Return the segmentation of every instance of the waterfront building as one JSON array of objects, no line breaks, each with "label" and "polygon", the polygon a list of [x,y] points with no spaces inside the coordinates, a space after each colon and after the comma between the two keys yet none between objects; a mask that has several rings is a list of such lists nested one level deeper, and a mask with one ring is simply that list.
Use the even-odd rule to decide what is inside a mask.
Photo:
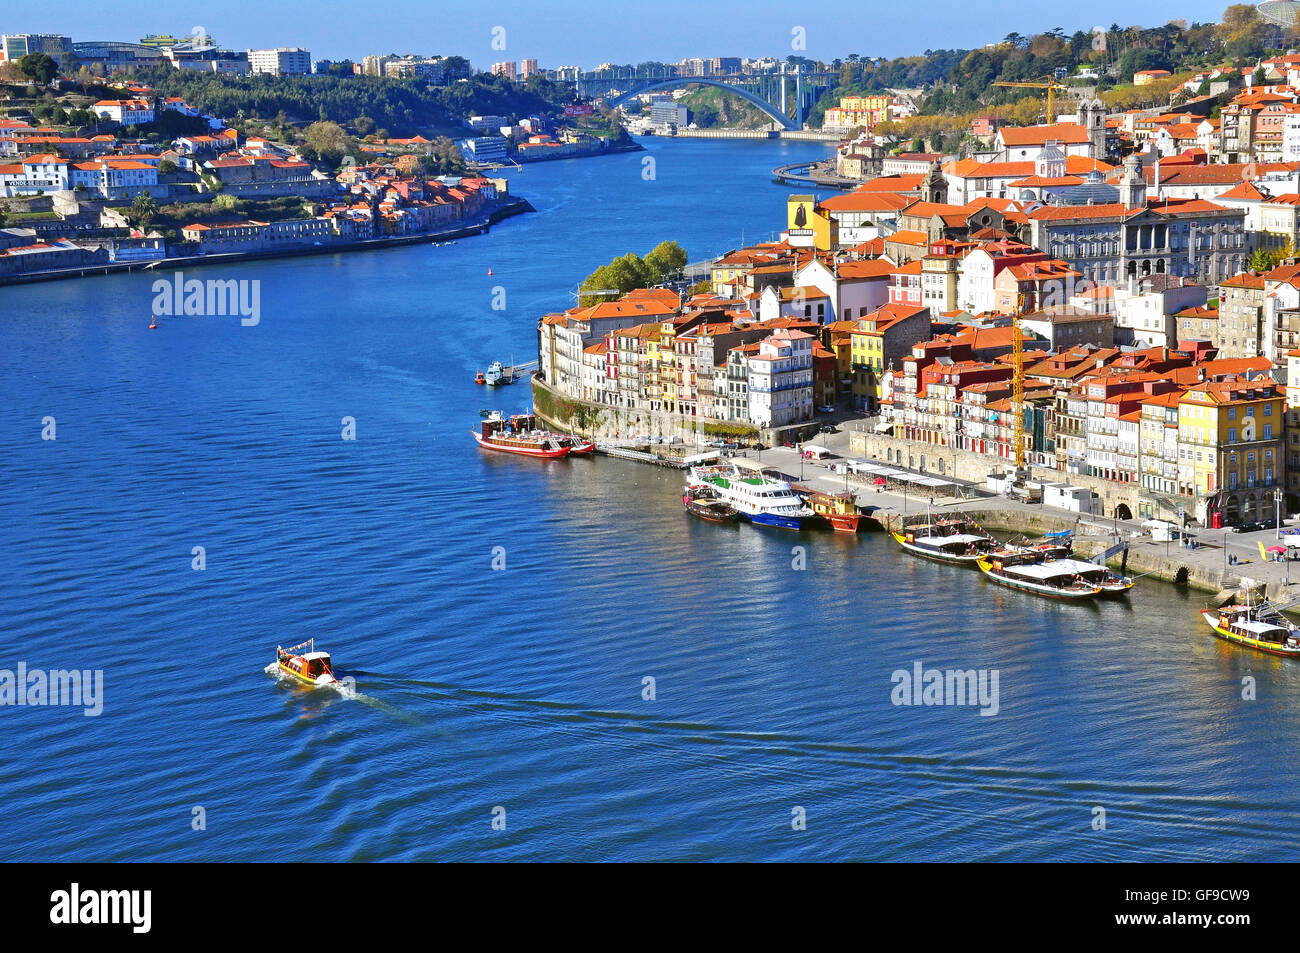
[{"label": "waterfront building", "polygon": [[1241,520],[1271,521],[1276,513],[1272,490],[1282,484],[1285,417],[1285,403],[1279,386],[1268,377],[1248,378],[1233,376],[1216,381],[1206,381],[1188,389],[1179,402],[1179,425],[1180,435],[1179,482],[1183,494],[1195,497],[1197,519],[1204,525],[1230,525]]},{"label": "waterfront building", "polygon": [[837,105],[827,109],[823,121],[823,129],[830,131],[849,132],[859,127],[871,128],[889,118],[889,108],[894,100],[892,94],[883,93],[841,97]]},{"label": "waterfront building", "polygon": [[1178,386],[1163,393],[1145,396],[1140,401],[1138,425],[1138,476],[1144,499],[1140,498],[1138,517],[1144,519],[1151,518],[1161,511],[1169,512],[1175,510],[1178,504],[1174,500],[1179,491],[1178,467],[1179,463],[1179,404],[1185,391]]},{"label": "waterfront building", "polygon": [[794,329],[782,329],[775,332],[758,344],[757,353],[748,356],[747,388],[749,404],[749,421],[760,428],[781,427],[813,419],[813,335]]}]

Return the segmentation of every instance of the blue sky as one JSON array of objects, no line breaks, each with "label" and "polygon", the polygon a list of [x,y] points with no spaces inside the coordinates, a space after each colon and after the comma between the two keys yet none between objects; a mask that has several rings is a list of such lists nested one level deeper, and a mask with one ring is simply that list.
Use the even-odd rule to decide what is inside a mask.
[{"label": "blue sky", "polygon": [[[498,0],[490,4],[448,4],[398,0],[369,4],[352,0],[267,0],[257,3],[215,0],[138,0],[128,3],[100,0],[0,0],[0,33],[53,32],[84,39],[138,39],[147,33],[187,34],[201,26],[224,45],[239,49],[273,46],[306,46],[315,58],[357,58],[372,52],[461,54],[479,68],[501,59],[537,58],[543,67],[573,64],[588,68],[600,62],[676,61],[692,55],[789,55],[793,28],[803,27],[808,41],[805,55],[826,61],[852,53],[892,56],[921,52],[928,48],[971,48],[995,41],[1012,31],[1028,34],[1060,26],[1068,33],[1098,25],[1158,25],[1176,17],[1201,22],[1218,21],[1228,0],[1190,0],[1177,4],[1155,0],[1101,0],[1072,10],[1068,5],[1002,0],[966,0],[962,2],[777,2],[773,0],[658,0],[652,3],[609,3],[598,0]],[[504,26],[506,51],[492,50],[492,29]]]}]

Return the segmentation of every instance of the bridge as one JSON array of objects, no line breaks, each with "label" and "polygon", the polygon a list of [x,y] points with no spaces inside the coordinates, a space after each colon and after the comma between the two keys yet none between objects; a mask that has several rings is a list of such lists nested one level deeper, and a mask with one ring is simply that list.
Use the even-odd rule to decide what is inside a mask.
[{"label": "bridge", "polygon": [[787,71],[783,65],[780,71],[750,74],[718,74],[706,76],[668,76],[665,71],[609,70],[580,74],[576,84],[579,97],[604,97],[607,107],[616,108],[632,98],[652,91],[682,88],[691,85],[707,85],[730,92],[760,109],[782,128],[788,130],[802,129],[804,119],[821,94],[838,83],[838,73],[805,71],[798,67]]}]

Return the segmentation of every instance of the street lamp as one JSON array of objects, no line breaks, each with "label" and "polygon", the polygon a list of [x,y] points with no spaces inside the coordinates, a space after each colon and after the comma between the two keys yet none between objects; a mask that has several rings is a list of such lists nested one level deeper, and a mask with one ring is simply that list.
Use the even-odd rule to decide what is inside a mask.
[{"label": "street lamp", "polygon": [[1282,487],[1275,487],[1274,494],[1276,525],[1276,537],[1279,541],[1281,537],[1280,531],[1282,507],[1284,496]]}]

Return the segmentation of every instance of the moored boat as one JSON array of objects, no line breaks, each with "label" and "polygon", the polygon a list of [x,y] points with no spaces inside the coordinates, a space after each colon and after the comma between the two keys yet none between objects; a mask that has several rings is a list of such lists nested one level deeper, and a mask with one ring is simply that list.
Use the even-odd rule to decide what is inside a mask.
[{"label": "moored boat", "polygon": [[1000,547],[1001,543],[981,531],[965,517],[949,517],[937,520],[930,519],[903,526],[901,531],[890,530],[890,534],[903,549],[915,555],[946,563],[966,565],[973,565],[984,555]]},{"label": "moored boat", "polygon": [[689,485],[706,484],[713,488],[719,498],[732,506],[741,517],[755,524],[800,530],[815,515],[793,491],[789,483],[765,474],[762,468],[744,461],[738,461],[729,465],[692,467],[689,471]]},{"label": "moored boat", "polygon": [[558,459],[569,455],[574,447],[563,436],[536,429],[536,418],[531,414],[518,414],[506,419],[497,411],[482,419],[480,431],[470,431],[481,448],[547,459]]},{"label": "moored boat", "polygon": [[484,374],[484,383],[489,386],[505,385],[514,383],[517,378],[514,366],[507,367],[498,361],[494,361]]},{"label": "moored boat", "polygon": [[858,531],[861,517],[857,507],[855,494],[849,492],[830,494],[799,485],[792,485],[792,489],[801,497],[813,512],[817,521],[821,521],[836,531],[854,533]]},{"label": "moored boat", "polygon": [[682,497],[684,509],[691,514],[705,520],[720,523],[737,523],[740,515],[735,508],[719,497],[716,491],[710,484],[687,485]]},{"label": "moored boat", "polygon": [[1075,601],[1094,598],[1103,592],[1100,586],[1082,579],[1074,567],[1057,565],[1062,561],[1025,561],[1020,554],[1009,552],[997,552],[979,557],[977,564],[986,577],[1000,585],[1057,599]]},{"label": "moored boat", "polygon": [[479,370],[475,376],[475,383],[479,385],[485,384],[485,375],[483,371]]},{"label": "moored boat", "polygon": [[1134,583],[1133,578],[1116,573],[1104,565],[1066,557],[1064,558],[1051,558],[1044,560],[1044,564],[1064,569],[1072,569],[1086,582],[1097,585],[1101,590],[1100,594],[1104,596],[1123,595],[1133,588]]},{"label": "moored boat", "polygon": [[596,446],[595,441],[575,435],[558,435],[562,441],[567,441],[570,448],[570,455],[575,456],[587,456],[592,454]]},{"label": "moored boat", "polygon": [[1300,632],[1295,625],[1280,616],[1261,618],[1259,608],[1248,605],[1232,604],[1216,610],[1205,608],[1201,613],[1203,618],[1219,637],[1231,643],[1255,649],[1270,654],[1283,656],[1300,657]]},{"label": "moored boat", "polygon": [[301,682],[314,686],[325,686],[338,683],[333,673],[330,653],[314,651],[314,638],[302,644],[288,648],[277,647],[277,667],[280,672]]}]

